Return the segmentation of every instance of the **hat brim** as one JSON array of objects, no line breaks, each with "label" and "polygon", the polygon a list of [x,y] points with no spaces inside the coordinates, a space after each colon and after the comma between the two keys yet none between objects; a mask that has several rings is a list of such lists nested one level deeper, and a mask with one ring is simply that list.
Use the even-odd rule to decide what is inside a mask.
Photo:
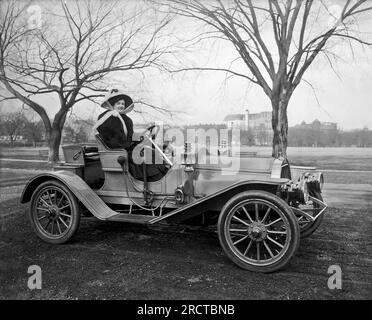
[{"label": "hat brim", "polygon": [[114,92],[109,92],[105,97],[103,103],[102,101],[101,107],[105,108],[106,109],[112,110],[115,103],[120,100],[123,99],[125,102],[126,108],[131,106],[133,103],[133,101],[131,97],[123,93],[123,92],[116,91]]}]

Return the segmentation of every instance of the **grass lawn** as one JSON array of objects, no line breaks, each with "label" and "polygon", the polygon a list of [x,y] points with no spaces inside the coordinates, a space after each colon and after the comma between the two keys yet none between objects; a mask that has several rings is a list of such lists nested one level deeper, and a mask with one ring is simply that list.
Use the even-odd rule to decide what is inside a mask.
[{"label": "grass lawn", "polygon": [[[305,166],[315,166],[322,170],[330,169],[335,170],[363,170],[372,171],[372,148],[299,148],[289,147],[287,151],[289,160],[292,165]],[[39,155],[39,150],[41,149],[45,150],[47,148],[19,148],[2,148],[0,152],[0,158],[36,159],[43,160]],[[249,147],[243,146],[241,151],[248,151],[257,152],[258,155],[271,156],[271,147],[256,147],[258,146]],[[7,164],[7,167],[17,168],[17,164]],[[27,169],[33,166],[23,162],[23,164]],[[60,156],[63,161],[63,154],[61,149],[60,152]],[[0,160],[0,167],[5,165]],[[43,167],[43,165],[39,165],[39,167]]]},{"label": "grass lawn", "polygon": [[33,162],[13,161],[4,161],[0,159],[0,171],[1,173],[1,169],[17,169],[38,170],[50,170],[52,169],[52,165],[46,162]]},{"label": "grass lawn", "polygon": [[[321,170],[367,170],[372,171],[372,148],[288,148],[288,156],[292,165],[305,166],[314,166]],[[2,149],[0,155],[0,182],[3,186],[5,182],[19,178],[23,180],[37,174],[32,170],[52,170],[52,166],[46,162],[3,161],[1,158],[17,158],[40,159],[38,155],[38,148],[10,148],[6,149]],[[325,172],[324,174],[326,183],[348,184],[372,184],[372,172],[347,172],[343,173],[333,172]],[[255,151],[259,155],[269,156],[271,152],[271,147],[244,147],[244,150]],[[27,172],[23,171],[18,172],[10,169],[15,169],[28,170]]]},{"label": "grass lawn", "polygon": [[346,184],[372,184],[372,172],[363,173],[361,172],[355,172],[357,173],[349,172],[342,173],[338,172],[326,172],[324,173],[325,183]]},{"label": "grass lawn", "polygon": [[[14,199],[0,203],[0,211],[8,213],[6,218],[0,220],[1,237],[0,242],[0,299],[366,299],[370,298],[370,286],[372,282],[370,266],[371,256],[368,246],[370,242],[369,226],[372,218],[364,211],[332,209],[326,216],[320,228],[310,237],[302,241],[298,251],[286,269],[270,274],[260,274],[246,271],[239,268],[228,259],[220,246],[217,235],[205,232],[184,230],[180,232],[170,227],[159,229],[115,222],[104,222],[94,219],[82,220],[79,230],[72,242],[62,245],[53,245],[47,244],[38,239],[31,229],[26,212],[27,205],[21,205]],[[28,290],[27,285],[27,270],[30,265],[37,265],[42,268],[42,290]],[[342,290],[331,290],[327,288],[328,275],[327,270],[330,265],[339,265],[342,269]]]},{"label": "grass lawn", "polygon": [[[305,166],[313,166],[317,167],[321,170],[329,169],[336,170],[372,170],[372,148],[299,148],[289,147],[287,150],[288,159],[292,165]],[[268,156],[271,155],[271,147],[242,147],[247,151],[257,152],[258,155],[264,155]]]},{"label": "grass lawn", "polygon": [[[47,163],[31,162],[15,162],[1,161],[0,159],[0,183],[2,186],[4,182],[10,180],[27,178],[35,175],[43,171],[48,171],[52,170],[52,165]],[[343,173],[337,172],[325,172],[324,175],[325,179],[325,183],[350,184],[372,184],[372,172],[347,172]],[[295,164],[299,165],[310,165],[307,162],[303,164],[297,163]],[[320,170],[325,168],[318,167]]]}]

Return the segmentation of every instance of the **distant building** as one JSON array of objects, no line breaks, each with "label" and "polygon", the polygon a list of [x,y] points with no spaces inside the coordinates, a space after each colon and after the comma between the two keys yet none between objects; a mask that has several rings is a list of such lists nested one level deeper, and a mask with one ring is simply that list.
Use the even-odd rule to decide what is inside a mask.
[{"label": "distant building", "polygon": [[246,121],[246,116],[243,114],[229,114],[224,118],[224,122],[227,128],[230,129],[234,129],[247,130]]},{"label": "distant building", "polygon": [[337,123],[329,122],[321,122],[321,130],[337,130]]},{"label": "distant building", "polygon": [[255,144],[260,145],[267,145],[272,143],[273,134],[272,127],[272,112],[268,111],[257,113],[249,113],[249,109],[243,114],[231,114],[227,115],[224,119],[224,123],[228,129],[239,129],[245,131],[250,131],[254,134]]},{"label": "distant building", "polygon": [[341,145],[342,141],[346,136],[338,131],[337,123],[329,122],[322,122],[318,120],[314,120],[313,122],[309,123],[303,122],[293,127],[289,128],[288,140],[288,144],[291,146],[319,147],[336,146]]},{"label": "distant building", "polygon": [[317,119],[311,123],[307,123],[303,121],[301,124],[295,126],[295,128],[311,129],[319,131],[327,132],[332,131],[336,131],[337,129],[337,123],[331,122],[321,122]]}]

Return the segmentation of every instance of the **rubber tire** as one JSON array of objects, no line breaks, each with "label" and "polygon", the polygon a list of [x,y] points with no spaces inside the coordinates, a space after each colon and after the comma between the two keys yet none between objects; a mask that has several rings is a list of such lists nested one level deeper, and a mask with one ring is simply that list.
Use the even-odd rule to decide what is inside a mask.
[{"label": "rubber tire", "polygon": [[[40,184],[35,190],[31,198],[29,213],[29,220],[30,218],[32,228],[38,237],[45,242],[53,244],[62,244],[67,242],[74,236],[78,229],[80,222],[80,213],[78,201],[74,194],[62,183],[56,180],[49,180]],[[72,210],[72,224],[70,228],[66,234],[59,238],[51,238],[40,232],[37,226],[36,226],[34,210],[35,202],[38,197],[42,191],[46,186],[54,186],[59,188],[63,190],[66,194],[71,204]]]},{"label": "rubber tire", "polygon": [[[229,200],[222,209],[218,221],[218,234],[221,246],[229,258],[240,267],[250,271],[268,273],[277,271],[285,267],[298,249],[300,241],[300,231],[297,219],[290,207],[284,200],[268,192],[262,191],[246,191],[236,195]],[[270,202],[283,212],[287,219],[290,227],[291,235],[289,246],[282,258],[271,265],[265,266],[255,266],[241,260],[230,248],[226,239],[225,231],[225,226],[226,220],[231,210],[238,204],[250,198],[261,199]]]},{"label": "rubber tire", "polygon": [[[303,239],[310,236],[311,235],[316,231],[322,222],[323,220],[324,214],[317,219],[317,220],[312,223],[308,224],[306,229],[302,230],[300,228],[300,233],[301,239]],[[320,193],[316,192],[313,193],[315,193],[315,197],[320,200],[323,201],[323,199]]]}]

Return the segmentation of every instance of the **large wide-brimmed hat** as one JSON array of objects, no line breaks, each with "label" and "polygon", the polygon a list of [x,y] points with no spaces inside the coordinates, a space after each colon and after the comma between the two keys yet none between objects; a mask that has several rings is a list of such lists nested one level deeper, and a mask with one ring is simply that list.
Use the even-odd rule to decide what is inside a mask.
[{"label": "large wide-brimmed hat", "polygon": [[116,89],[112,89],[107,93],[102,102],[101,107],[111,110],[112,110],[115,103],[120,100],[124,100],[125,102],[125,109],[126,113],[132,110],[134,106],[134,104],[132,98],[124,93],[123,91]]}]

